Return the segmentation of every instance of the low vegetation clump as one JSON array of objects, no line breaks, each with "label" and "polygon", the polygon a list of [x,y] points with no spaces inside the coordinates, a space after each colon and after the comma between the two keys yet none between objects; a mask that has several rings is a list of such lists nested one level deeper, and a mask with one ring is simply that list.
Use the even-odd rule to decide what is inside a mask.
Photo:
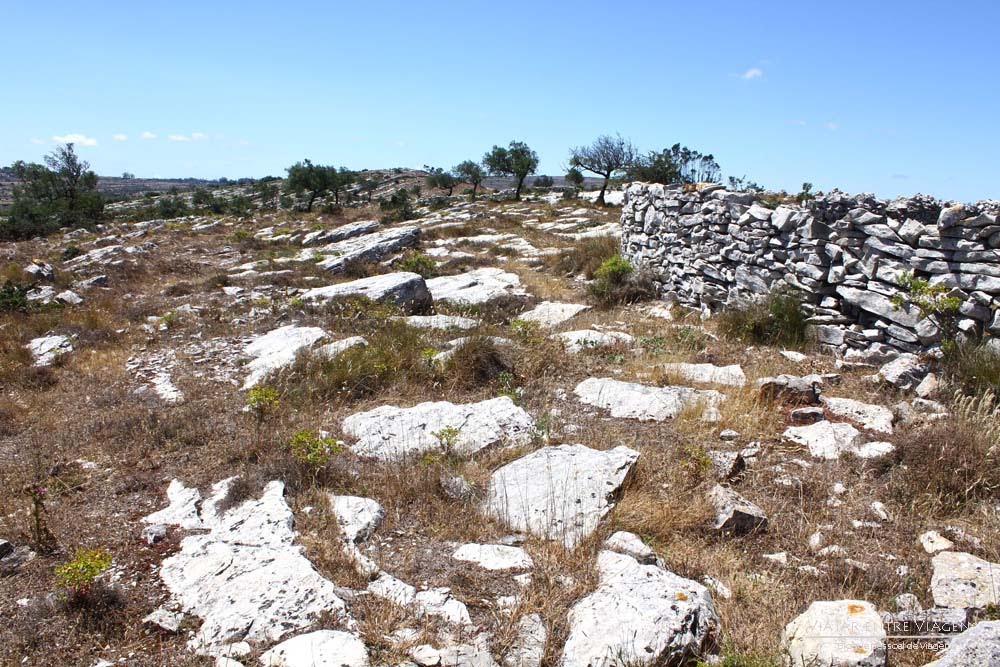
[{"label": "low vegetation clump", "polygon": [[30,290],[29,286],[18,284],[9,280],[4,282],[0,289],[0,312],[27,312],[30,304],[26,296]]},{"label": "low vegetation clump", "polygon": [[504,377],[509,383],[513,377],[513,366],[507,355],[488,337],[474,336],[458,347],[445,362],[443,366],[443,376],[448,385],[462,389],[471,389],[495,385]]},{"label": "low vegetation clump", "polygon": [[941,360],[942,375],[952,384],[973,395],[980,394],[985,391],[1000,393],[1000,349],[982,341],[971,341],[967,342],[958,342],[948,346],[943,346],[943,356]]},{"label": "low vegetation clump", "polygon": [[789,348],[801,348],[808,342],[807,318],[802,309],[802,297],[793,291],[775,290],[762,299],[750,301],[741,305],[728,308],[718,316],[719,331],[728,339],[740,342],[775,346]]},{"label": "low vegetation clump", "polygon": [[589,286],[590,293],[602,307],[608,308],[652,298],[656,295],[655,283],[651,276],[646,271],[638,271],[625,259],[617,254],[601,262],[599,267],[595,270],[593,282]]},{"label": "low vegetation clump", "polygon": [[79,601],[85,600],[91,594],[97,577],[109,568],[112,562],[111,554],[101,548],[77,550],[73,559],[55,568],[54,572],[57,585],[65,590],[69,598]]},{"label": "low vegetation clump", "polygon": [[288,444],[288,448],[293,458],[314,468],[320,468],[327,464],[330,458],[340,452],[342,448],[333,438],[320,434],[313,430],[304,429],[294,433]]},{"label": "low vegetation clump", "polygon": [[558,273],[566,275],[584,275],[587,280],[593,279],[596,271],[605,261],[619,255],[619,242],[614,236],[600,236],[581,240],[574,248],[564,250],[552,256],[548,261],[548,268]]},{"label": "low vegetation clump", "polygon": [[396,265],[396,268],[401,271],[416,273],[425,278],[435,277],[437,270],[437,266],[434,260],[424,254],[416,252],[406,254]]}]

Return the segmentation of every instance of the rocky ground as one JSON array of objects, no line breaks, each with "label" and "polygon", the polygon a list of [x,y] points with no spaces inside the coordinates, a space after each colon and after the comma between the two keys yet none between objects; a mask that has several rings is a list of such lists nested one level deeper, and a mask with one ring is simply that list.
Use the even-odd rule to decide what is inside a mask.
[{"label": "rocky ground", "polygon": [[[285,212],[116,224],[0,247],[7,279],[35,284],[30,311],[0,313],[0,594],[0,663],[14,665],[464,665],[513,667],[709,663],[729,664],[924,665],[936,651],[885,644],[885,622],[908,623],[906,634],[935,634],[996,616],[998,591],[990,574],[1000,558],[994,476],[968,443],[996,437],[998,416],[988,396],[956,401],[920,356],[844,361],[813,351],[755,347],[720,336],[715,319],[653,301],[600,308],[586,287],[598,262],[617,252],[620,209],[551,196],[520,202],[469,201],[456,197],[405,222],[380,223],[378,207],[353,207],[336,216]],[[80,549],[103,549],[112,561],[90,589],[74,596],[53,573]],[[997,645],[998,625],[986,621],[954,643],[966,656],[937,664],[995,664],[967,652]]]}]

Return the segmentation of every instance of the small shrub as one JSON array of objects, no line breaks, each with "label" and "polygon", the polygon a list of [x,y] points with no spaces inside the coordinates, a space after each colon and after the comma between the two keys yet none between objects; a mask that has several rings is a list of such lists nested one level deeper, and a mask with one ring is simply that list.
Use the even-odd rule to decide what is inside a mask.
[{"label": "small shrub", "polygon": [[258,422],[261,422],[277,408],[279,401],[279,394],[277,390],[272,387],[264,385],[259,385],[250,389],[247,396],[247,406]]},{"label": "small shrub", "polygon": [[467,340],[453,352],[444,364],[443,375],[452,386],[465,389],[472,389],[492,385],[505,373],[512,376],[513,366],[490,338],[483,336],[474,336]]},{"label": "small shrub", "polygon": [[656,293],[655,284],[651,276],[646,271],[638,271],[625,259],[618,254],[604,260],[594,273],[594,280],[589,286],[589,291],[601,306],[608,307],[635,302],[654,297]]},{"label": "small shrub", "polygon": [[333,438],[321,435],[313,430],[300,430],[293,435],[288,445],[289,451],[294,458],[314,468],[320,468],[326,465],[330,457],[341,452],[342,448]]},{"label": "small shrub", "polygon": [[547,264],[550,270],[567,275],[583,274],[588,280],[593,279],[595,273],[602,263],[619,254],[619,242],[614,236],[602,236],[582,240],[577,246],[564,250],[548,259]]},{"label": "small shrub", "polygon": [[27,312],[29,307],[30,303],[27,299],[27,294],[30,290],[29,286],[17,284],[9,280],[4,282],[0,289],[0,312]]},{"label": "small shrub", "polygon": [[56,567],[54,571],[57,585],[65,589],[70,597],[79,599],[88,597],[97,577],[111,566],[112,560],[111,554],[101,547],[94,549],[82,549],[77,551],[73,559],[62,565]]},{"label": "small shrub", "polygon": [[893,296],[892,303],[894,308],[899,309],[909,304],[916,307],[924,318],[930,318],[938,327],[945,338],[941,346],[946,350],[955,345],[954,338],[957,329],[957,314],[963,300],[958,296],[947,296],[951,290],[944,285],[932,285],[929,280],[918,278],[911,272],[904,272],[898,281],[904,291]]},{"label": "small shrub", "polygon": [[795,348],[804,346],[807,341],[807,319],[802,309],[802,298],[796,293],[791,291],[775,290],[762,299],[749,302],[741,306],[725,309],[718,318],[720,332],[728,339],[741,342]]},{"label": "small shrub", "polygon": [[75,244],[69,244],[60,254],[60,259],[65,262],[84,254],[84,251]]},{"label": "small shrub", "polygon": [[399,270],[418,274],[424,278],[435,277],[437,270],[437,266],[435,261],[431,258],[421,253],[414,252],[408,254],[398,261],[396,266]]}]

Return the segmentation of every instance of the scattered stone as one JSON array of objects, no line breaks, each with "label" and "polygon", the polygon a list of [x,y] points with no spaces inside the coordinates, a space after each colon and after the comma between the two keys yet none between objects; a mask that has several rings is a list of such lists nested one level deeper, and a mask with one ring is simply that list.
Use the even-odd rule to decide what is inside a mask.
[{"label": "scattered stone", "polygon": [[883,365],[875,375],[875,379],[882,381],[904,390],[914,389],[925,377],[929,371],[929,366],[925,363],[921,362],[915,354],[901,354],[895,359]]},{"label": "scattered stone", "polygon": [[967,667],[971,666],[982,667],[1000,667],[1000,621],[985,621],[976,624],[953,638],[945,649],[940,653],[935,661],[929,663],[924,667]]},{"label": "scattered stone", "polygon": [[417,226],[405,226],[385,229],[335,242],[315,249],[304,250],[295,258],[303,261],[314,260],[317,255],[325,256],[315,265],[333,273],[343,272],[348,264],[359,261],[377,262],[390,253],[415,245],[419,240],[421,231]]},{"label": "scattered stone", "polygon": [[730,488],[719,485],[715,485],[709,493],[709,499],[715,510],[714,529],[720,532],[741,535],[756,531],[765,531],[767,526],[767,517],[762,509]]},{"label": "scattered stone", "polygon": [[846,418],[861,425],[865,429],[885,434],[892,434],[894,417],[891,410],[883,406],[869,404],[847,398],[829,397],[822,397],[821,400],[825,408],[833,414]]},{"label": "scattered stone", "polygon": [[534,419],[508,397],[504,396],[476,403],[458,404],[443,401],[421,403],[410,408],[383,406],[347,417],[342,423],[343,433],[357,440],[351,448],[359,455],[387,461],[398,461],[408,456],[431,451],[443,451],[468,456],[501,442],[511,445],[526,444],[534,435]]},{"label": "scattered stone", "polygon": [[564,667],[610,667],[621,664],[640,665],[680,665],[696,657],[701,658],[715,651],[720,625],[710,594],[704,586],[654,565],[643,565],[630,556],[602,550],[598,556],[599,583],[597,589],[574,605],[568,615],[569,631],[560,665]]},{"label": "scattered stone", "polygon": [[780,353],[786,359],[795,363],[803,363],[808,360],[808,356],[800,352],[794,351],[785,350],[781,350]]},{"label": "scattered stone", "polygon": [[1000,564],[993,563],[964,552],[942,551],[932,558],[933,573],[931,583],[931,592],[936,606],[957,609],[984,608],[988,605],[996,605],[1000,599]]},{"label": "scattered stone", "polygon": [[886,522],[892,522],[892,515],[883,503],[879,501],[873,501],[870,505],[870,509],[875,516],[880,520]]},{"label": "scattered stone", "polygon": [[52,335],[33,339],[28,343],[27,347],[35,360],[34,365],[38,367],[48,366],[55,362],[59,357],[73,351],[72,341],[68,336],[60,335]]},{"label": "scattered stone", "polygon": [[55,277],[54,268],[49,264],[36,258],[32,263],[23,268],[23,272],[33,277],[34,279],[48,282],[52,282]]},{"label": "scattered stone", "polygon": [[452,596],[450,588],[443,587],[417,592],[414,598],[414,603],[422,613],[440,618],[454,625],[466,626],[471,624],[471,619],[467,608],[465,604]]},{"label": "scattered stone", "polygon": [[321,346],[315,349],[315,354],[320,357],[324,357],[331,360],[344,352],[355,347],[363,347],[368,345],[368,341],[363,336],[351,336]]},{"label": "scattered stone", "polygon": [[807,610],[787,625],[782,634],[781,641],[782,650],[786,652],[785,664],[797,667],[801,665],[823,665],[827,667],[884,667],[886,663],[886,634],[880,617],[873,605],[865,601],[851,600],[813,602]]},{"label": "scattered stone", "polygon": [[788,556],[787,552],[779,552],[771,554],[762,554],[761,557],[771,562],[784,566],[788,565]]},{"label": "scattered stone", "polygon": [[363,642],[356,636],[346,632],[334,630],[321,630],[294,637],[283,642],[261,655],[260,660],[264,667],[368,667],[369,661],[368,652]]},{"label": "scattered stone", "polygon": [[614,331],[603,332],[589,329],[554,334],[553,338],[562,342],[567,352],[575,354],[585,350],[620,345],[629,345],[634,341],[633,337],[626,333]]},{"label": "scattered stone", "polygon": [[476,494],[476,490],[474,486],[463,477],[457,474],[452,474],[443,469],[439,479],[439,484],[446,495],[453,500],[467,502],[474,499]]},{"label": "scattered stone", "polygon": [[269,374],[292,364],[299,352],[310,347],[327,336],[326,330],[316,327],[300,327],[294,324],[284,326],[257,337],[244,347],[244,354],[252,359],[244,366],[249,372],[243,385],[244,390],[250,389],[265,379]]},{"label": "scattered stone", "polygon": [[568,547],[572,547],[595,530],[599,522],[612,508],[615,496],[638,457],[639,453],[622,445],[606,451],[599,451],[580,445],[561,445],[545,447],[505,465],[492,474],[483,508],[487,514],[500,519],[515,530],[525,530],[549,540],[560,540]]},{"label": "scattered stone", "polygon": [[823,409],[818,407],[800,407],[792,410],[789,415],[790,420],[792,424],[801,425],[808,425],[817,423],[826,419],[825,413]]},{"label": "scattered stone", "polygon": [[337,520],[343,539],[350,543],[358,543],[366,541],[373,533],[384,519],[385,513],[381,505],[372,499],[354,496],[341,496],[330,493],[329,498],[330,508]]},{"label": "scattered stone", "polygon": [[662,565],[662,561],[650,547],[643,542],[641,538],[633,533],[624,531],[616,531],[604,543],[605,548],[614,552],[630,556],[641,564],[656,565]]},{"label": "scattered stone", "polygon": [[914,389],[915,394],[922,399],[926,399],[937,394],[939,390],[940,384],[936,374],[932,373],[928,373]]},{"label": "scattered stone", "polygon": [[141,534],[143,540],[150,546],[152,546],[162,541],[167,535],[168,526],[164,524],[154,524],[144,527]]},{"label": "scattered stone", "polygon": [[675,374],[687,381],[705,384],[715,384],[742,387],[746,382],[745,374],[739,365],[719,366],[707,363],[666,363],[662,368],[667,374]]},{"label": "scattered stone", "polygon": [[894,450],[892,443],[864,443],[861,433],[850,424],[821,421],[810,425],[788,427],[783,434],[784,438],[794,443],[808,447],[811,455],[816,458],[831,460],[838,459],[842,454],[849,453],[862,458],[872,458],[884,455]]},{"label": "scattered stone", "polygon": [[955,546],[953,542],[944,537],[936,531],[928,531],[919,535],[919,541],[926,553],[933,554],[941,551],[950,550]]},{"label": "scattered stone", "polygon": [[588,310],[591,306],[577,304],[543,301],[530,311],[520,314],[517,319],[537,323],[543,327],[549,328],[554,327],[572,318],[584,310]]},{"label": "scattered stone", "polygon": [[741,452],[729,451],[709,450],[706,455],[711,459],[714,474],[716,478],[723,481],[737,478],[747,469],[747,462]]},{"label": "scattered stone", "polygon": [[782,401],[794,404],[817,404],[820,398],[822,381],[816,376],[801,377],[784,374],[776,377],[761,378],[757,381],[760,395],[764,399],[772,401]]},{"label": "scattered stone", "polygon": [[498,268],[488,267],[457,275],[433,278],[425,282],[435,302],[451,303],[457,305],[473,305],[486,303],[495,299],[508,296],[521,297],[528,296],[522,287],[518,276]]},{"label": "scattered stone", "polygon": [[396,272],[369,277],[344,283],[306,290],[300,297],[307,302],[323,302],[346,297],[363,297],[375,302],[390,303],[399,306],[409,312],[421,312],[431,307],[432,299],[426,283],[419,274],[407,272]]},{"label": "scattered stone", "polygon": [[734,430],[730,429],[725,429],[719,433],[719,438],[724,441],[729,442],[738,440],[740,437],[740,433]]},{"label": "scattered stone", "polygon": [[487,570],[502,570],[529,569],[533,568],[534,564],[530,556],[524,549],[514,546],[477,544],[471,543],[462,546],[452,554],[452,558],[462,561],[474,563]]},{"label": "scattered stone", "polygon": [[706,420],[715,420],[719,403],[724,399],[724,395],[714,390],[700,390],[677,386],[655,387],[605,378],[589,378],[576,386],[573,393],[584,403],[609,410],[612,417],[637,419],[647,421],[662,421],[669,418],[676,418],[685,409],[701,407],[704,411]]}]

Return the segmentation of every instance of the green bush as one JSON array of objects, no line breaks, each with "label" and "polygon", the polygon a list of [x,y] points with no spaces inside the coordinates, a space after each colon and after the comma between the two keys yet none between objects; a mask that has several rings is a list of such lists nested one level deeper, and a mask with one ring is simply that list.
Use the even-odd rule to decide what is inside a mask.
[{"label": "green bush", "polygon": [[27,294],[30,288],[26,285],[20,285],[9,280],[4,282],[0,289],[0,312],[27,312],[30,303],[27,299]]},{"label": "green bush", "polygon": [[290,453],[294,458],[315,468],[324,467],[332,456],[342,452],[342,448],[333,438],[319,435],[315,430],[300,430],[293,435],[288,446]]},{"label": "green bush", "polygon": [[436,262],[431,258],[421,253],[414,252],[406,255],[395,266],[401,271],[405,271],[419,274],[424,278],[429,278],[436,275],[437,267]]},{"label": "green bush", "polygon": [[718,317],[720,333],[728,339],[741,342],[795,348],[804,346],[807,341],[807,318],[802,309],[802,298],[798,293],[786,290],[775,290],[762,299],[749,302],[741,306],[726,309]]},{"label": "green bush", "polygon": [[[386,223],[399,222],[411,219],[416,216],[413,205],[411,193],[404,189],[400,189],[388,198],[380,200],[379,205],[380,210],[384,212],[381,218],[381,222]],[[419,197],[419,186],[415,186],[415,195]]]},{"label": "green bush", "polygon": [[589,291],[601,306],[608,307],[635,302],[654,297],[656,293],[655,284],[650,275],[643,271],[638,271],[625,259],[619,255],[615,254],[602,262],[594,273],[594,280],[589,286]]},{"label": "green bush", "polygon": [[111,554],[102,548],[82,549],[77,551],[73,559],[62,565],[56,567],[54,571],[57,585],[67,590],[70,596],[77,598],[86,598],[93,586],[95,579],[103,572],[109,568],[112,562]]}]

